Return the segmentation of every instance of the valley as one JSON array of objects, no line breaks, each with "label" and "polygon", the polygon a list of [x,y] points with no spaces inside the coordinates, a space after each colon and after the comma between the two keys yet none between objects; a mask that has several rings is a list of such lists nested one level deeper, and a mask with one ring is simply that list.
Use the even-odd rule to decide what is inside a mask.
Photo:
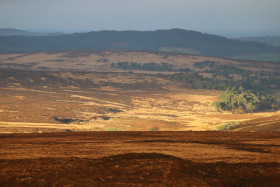
[{"label": "valley", "polygon": [[[222,130],[222,126],[232,122],[237,123],[258,118],[279,115],[278,113],[268,110],[256,113],[242,114],[233,114],[229,112],[218,113],[212,105],[222,91],[213,89],[196,89],[202,86],[215,85],[230,77],[222,75],[215,75],[214,68],[218,71],[219,67],[225,68],[236,69],[228,80],[232,83],[239,80],[239,69],[248,69],[252,76],[267,76],[263,72],[274,74],[278,76],[278,63],[241,61],[218,58],[199,56],[165,53],[112,51],[72,51],[68,52],[0,55],[1,96],[0,101],[1,105],[0,112],[0,129],[1,133],[24,132],[86,131],[209,131]],[[185,83],[173,78],[173,74],[183,75],[186,70],[198,76],[198,83],[187,82]],[[119,68],[111,64],[121,64]],[[143,69],[130,69],[134,66]],[[272,92],[277,94],[277,90],[273,89]],[[130,68],[129,62],[134,62]],[[192,74],[185,73],[191,78]],[[149,64],[146,69],[145,64]],[[155,66],[157,64],[165,66]],[[165,71],[164,67],[169,67]]]},{"label": "valley", "polygon": [[[50,53],[0,54],[0,186],[139,186],[279,186],[279,145],[280,117],[279,108],[279,63],[255,61],[243,61],[221,58],[159,52],[105,51],[86,50],[88,51],[70,51]],[[233,113],[229,111],[218,112],[212,104],[224,90],[232,86],[243,86],[247,88],[261,88],[275,98],[272,108],[267,108],[251,113]]]},{"label": "valley", "polygon": [[278,24],[280,15],[280,1],[275,0],[261,1],[229,1],[181,0],[135,1],[89,0],[77,1],[71,0],[49,1],[27,0],[0,0],[0,187],[263,187],[280,187],[280,25]]}]

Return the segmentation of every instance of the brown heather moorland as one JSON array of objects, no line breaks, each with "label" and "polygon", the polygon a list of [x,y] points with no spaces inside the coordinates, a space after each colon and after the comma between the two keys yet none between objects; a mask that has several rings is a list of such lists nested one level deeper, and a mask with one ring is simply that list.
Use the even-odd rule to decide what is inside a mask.
[{"label": "brown heather moorland", "polygon": [[[0,55],[0,186],[196,186],[280,186],[280,137],[279,133],[280,119],[279,111],[265,110],[257,113],[241,114],[233,114],[229,112],[217,112],[211,105],[222,91],[205,89],[193,89],[179,82],[175,82],[169,78],[170,71],[163,72],[136,70],[130,71],[111,67],[111,63],[124,62],[151,63],[151,62],[172,64],[174,69],[190,69],[199,72],[194,66],[195,62],[217,61],[221,64],[251,71],[279,72],[279,64],[266,62],[240,61],[201,56],[164,53],[109,51],[71,51],[71,52]],[[273,92],[275,97],[280,97],[277,88]],[[212,77],[211,73],[204,72],[200,75]]]},{"label": "brown heather moorland", "polygon": [[256,132],[252,133],[246,132],[167,132],[160,131],[153,132],[128,132],[75,132],[28,134],[0,134],[0,180],[1,186],[116,186],[276,186],[280,185],[280,162],[279,158],[280,148],[280,138],[279,133],[271,132]]}]

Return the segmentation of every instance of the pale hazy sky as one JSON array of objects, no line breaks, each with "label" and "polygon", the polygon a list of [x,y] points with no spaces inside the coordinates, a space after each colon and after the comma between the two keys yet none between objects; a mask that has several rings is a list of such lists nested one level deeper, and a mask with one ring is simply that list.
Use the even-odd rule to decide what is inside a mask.
[{"label": "pale hazy sky", "polygon": [[0,28],[11,28],[35,30],[47,29],[61,31],[78,31],[119,30],[151,30],[177,28],[231,36],[238,35],[280,35],[280,0],[0,0]]}]

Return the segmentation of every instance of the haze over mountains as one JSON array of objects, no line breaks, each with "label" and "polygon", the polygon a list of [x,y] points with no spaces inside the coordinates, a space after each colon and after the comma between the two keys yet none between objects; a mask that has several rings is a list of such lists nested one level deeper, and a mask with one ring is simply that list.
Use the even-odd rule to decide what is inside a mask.
[{"label": "haze over mountains", "polygon": [[0,29],[0,36],[47,36],[60,35],[64,33],[58,32],[51,33],[43,32],[32,32],[21,30],[15,29],[3,28],[5,29]]},{"label": "haze over mountains", "polygon": [[259,37],[244,37],[238,38],[239,40],[244,41],[254,41],[262,43],[264,43],[269,46],[280,46],[280,36],[261,36]]},{"label": "haze over mountains", "polygon": [[50,34],[34,33],[15,30],[11,30],[10,34],[5,33],[2,29],[0,32],[0,53],[18,53],[50,51],[78,50],[85,49],[112,50],[144,51],[159,51],[196,54],[211,56],[230,57],[238,55],[259,54],[280,54],[280,46],[268,46],[263,43],[251,41],[242,41],[234,39],[230,39],[220,36],[207,34],[199,32],[180,29],[172,29],[170,30],[144,31],[94,31],[86,33],[62,34]]}]

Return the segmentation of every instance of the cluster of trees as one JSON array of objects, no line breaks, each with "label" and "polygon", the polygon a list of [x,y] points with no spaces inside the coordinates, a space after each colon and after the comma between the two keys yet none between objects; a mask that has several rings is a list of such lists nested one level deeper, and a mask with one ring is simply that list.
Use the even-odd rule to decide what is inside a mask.
[{"label": "cluster of trees", "polygon": [[179,82],[190,88],[197,89],[208,89],[221,90],[225,90],[229,87],[231,87],[234,85],[229,81],[221,81],[203,77],[197,73],[195,72],[190,72],[186,73],[176,73],[172,75],[170,75],[170,79],[175,82]]},{"label": "cluster of trees", "polygon": [[229,75],[235,74],[240,75],[251,75],[252,71],[238,68],[233,66],[223,65],[221,65],[219,61],[205,61],[201,62],[196,62],[194,65],[194,67],[200,69],[205,69],[198,72],[212,73],[215,76],[221,75],[227,78],[231,78]]},{"label": "cluster of trees", "polygon": [[278,88],[280,87],[280,73],[271,73],[270,76],[268,72],[266,77],[259,74],[243,76],[241,81],[238,81],[242,86],[247,88],[248,89],[266,90]]},{"label": "cluster of trees", "polygon": [[[242,86],[246,88],[247,89],[272,89],[280,87],[280,73],[278,72],[253,71],[239,68],[232,66],[225,65],[221,65],[217,60],[217,62],[213,61],[205,61],[201,62],[195,62],[194,67],[202,70],[198,70],[199,73],[208,73],[212,74],[213,80],[213,81],[217,82],[218,80],[222,78],[225,82],[233,82],[232,85],[237,86]],[[234,79],[234,75],[238,77],[239,81]]]},{"label": "cluster of trees", "polygon": [[210,69],[217,67],[217,66],[219,63],[219,61],[204,61],[200,62],[196,62],[194,65],[195,68],[212,68]]},{"label": "cluster of trees", "polygon": [[237,81],[229,80],[220,80],[214,76],[213,78],[205,78],[198,73],[196,72],[191,71],[187,73],[176,73],[172,75],[169,75],[169,77],[172,81],[181,83],[182,84],[190,88],[197,89],[207,89],[222,90],[226,90],[234,86],[237,87],[243,87],[248,90],[266,90],[268,93],[270,89],[280,88],[280,77],[278,73],[274,73],[262,75],[260,74],[256,74],[253,76],[249,76],[246,78]]},{"label": "cluster of trees", "polygon": [[[149,63],[125,62],[112,63],[110,68],[114,68],[132,71],[133,70],[153,71],[178,72],[168,77],[175,82],[180,82],[186,86],[190,88],[199,89],[206,89],[225,90],[233,86],[238,87],[242,86],[246,89],[251,90],[268,90],[278,88],[280,87],[280,73],[278,72],[253,71],[239,68],[233,66],[223,65],[218,61],[203,61],[201,62],[197,62],[193,65],[197,72],[193,70],[188,68],[182,69],[175,69],[172,64],[169,64],[164,62],[158,63],[153,62]],[[212,78],[205,78],[199,74],[204,73],[212,74]]]},{"label": "cluster of trees", "polygon": [[231,111],[234,113],[249,113],[264,109],[265,108],[271,108],[276,101],[271,96],[263,94],[255,90],[250,89],[246,89],[239,85],[244,85],[248,87],[258,87],[258,85],[250,84],[245,83],[247,82],[239,82],[221,81],[208,78],[204,78],[196,72],[192,72],[188,73],[178,73],[171,75],[171,80],[182,83],[184,85],[190,88],[197,89],[205,89],[226,90],[218,97],[218,101],[213,102],[213,106],[219,111]]},{"label": "cluster of trees", "polygon": [[112,63],[111,65],[111,68],[114,68],[126,70],[136,70],[153,71],[174,71],[173,66],[170,64],[164,62],[158,63],[153,62],[149,63],[144,63],[144,64],[133,62],[120,62],[116,63]]},{"label": "cluster of trees", "polygon": [[174,69],[172,64],[164,63],[166,62],[156,63],[155,62],[140,64],[142,63],[130,62],[120,62],[116,63],[111,63],[111,68],[123,69],[124,70],[136,70],[153,71],[157,71],[174,72],[191,72],[193,71],[189,68],[186,68]]},{"label": "cluster of trees", "polygon": [[249,113],[260,110],[264,108],[271,108],[274,101],[274,100],[271,96],[265,95],[253,90],[246,90],[242,87],[236,88],[237,87],[233,87],[229,88],[218,97],[218,101],[213,102],[213,106],[219,111],[231,111],[237,113]]}]

